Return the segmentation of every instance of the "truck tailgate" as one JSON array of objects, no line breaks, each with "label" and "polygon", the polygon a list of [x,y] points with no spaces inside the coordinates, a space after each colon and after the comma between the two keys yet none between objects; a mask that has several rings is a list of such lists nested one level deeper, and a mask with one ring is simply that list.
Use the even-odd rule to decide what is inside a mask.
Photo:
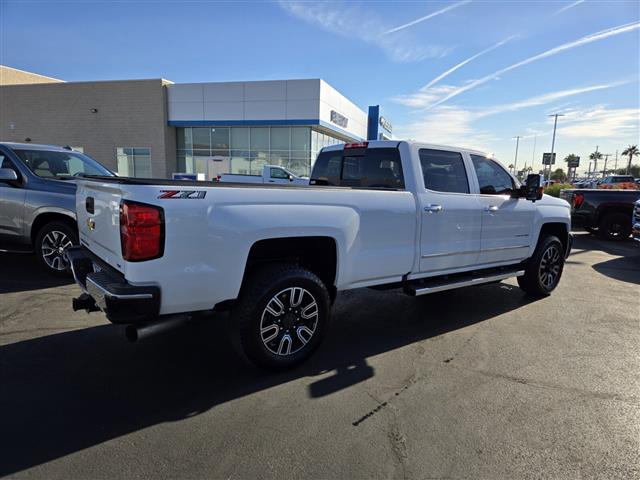
[{"label": "truck tailgate", "polygon": [[125,263],[122,258],[120,234],[120,203],[122,196],[121,184],[115,183],[106,183],[91,181],[79,181],[76,196],[76,211],[81,245],[82,244],[108,264],[124,274]]}]

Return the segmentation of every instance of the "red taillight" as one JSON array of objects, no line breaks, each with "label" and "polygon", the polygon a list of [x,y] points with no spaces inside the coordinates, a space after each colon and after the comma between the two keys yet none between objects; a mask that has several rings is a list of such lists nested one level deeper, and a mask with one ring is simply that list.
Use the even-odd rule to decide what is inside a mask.
[{"label": "red taillight", "polygon": [[366,140],[365,142],[353,143],[348,143],[344,145],[344,149],[353,149],[366,148],[368,147],[368,143]]},{"label": "red taillight", "polygon": [[164,217],[162,208],[135,202],[123,201],[120,206],[120,225],[122,256],[125,261],[136,261],[149,260],[162,256],[164,245]]},{"label": "red taillight", "polygon": [[572,203],[573,209],[576,209],[580,207],[584,201],[584,194],[580,193],[575,193],[573,194]]}]

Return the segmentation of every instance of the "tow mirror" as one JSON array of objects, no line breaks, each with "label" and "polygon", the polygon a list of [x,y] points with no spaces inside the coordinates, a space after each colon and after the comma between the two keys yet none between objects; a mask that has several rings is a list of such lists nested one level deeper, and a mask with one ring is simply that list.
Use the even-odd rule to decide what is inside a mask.
[{"label": "tow mirror", "polygon": [[18,178],[17,174],[13,169],[9,168],[0,168],[0,182],[12,184],[14,184],[18,182]]},{"label": "tow mirror", "polygon": [[526,199],[534,202],[541,199],[543,195],[543,189],[541,185],[541,176],[538,174],[529,174],[525,181],[525,185],[522,186],[522,196]]}]

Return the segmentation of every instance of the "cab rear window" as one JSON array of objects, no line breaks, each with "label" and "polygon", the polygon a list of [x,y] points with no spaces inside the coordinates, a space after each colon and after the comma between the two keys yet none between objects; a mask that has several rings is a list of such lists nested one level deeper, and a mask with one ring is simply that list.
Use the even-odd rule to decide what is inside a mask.
[{"label": "cab rear window", "polygon": [[360,149],[333,150],[321,152],[316,160],[310,180],[310,185],[323,185],[373,189],[377,188],[388,189],[404,189],[405,185],[399,152],[397,148],[364,148]]}]

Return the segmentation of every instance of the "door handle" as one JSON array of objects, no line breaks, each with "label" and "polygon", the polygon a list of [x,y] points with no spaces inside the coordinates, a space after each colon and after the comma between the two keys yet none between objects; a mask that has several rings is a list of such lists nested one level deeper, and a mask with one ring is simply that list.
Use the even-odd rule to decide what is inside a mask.
[{"label": "door handle", "polygon": [[443,210],[443,208],[441,205],[433,204],[429,204],[424,207],[424,211],[431,214],[431,213],[435,213],[439,212]]},{"label": "door handle", "polygon": [[484,211],[490,213],[497,212],[499,208],[497,207],[499,206],[492,205],[490,206],[486,206],[484,209]]}]

